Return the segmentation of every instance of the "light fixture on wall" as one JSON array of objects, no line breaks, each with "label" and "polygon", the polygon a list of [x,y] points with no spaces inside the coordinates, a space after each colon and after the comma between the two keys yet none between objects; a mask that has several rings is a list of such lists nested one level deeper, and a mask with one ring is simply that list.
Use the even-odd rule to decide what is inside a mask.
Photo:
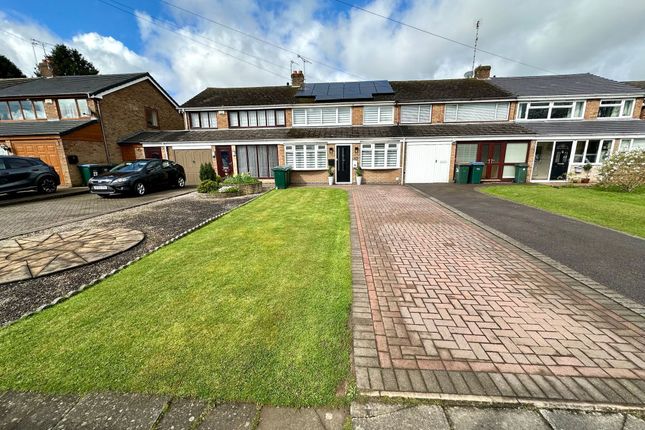
[{"label": "light fixture on wall", "polygon": [[330,145],[329,150],[330,155],[333,155],[334,151],[334,149],[332,145],[331,147]]},{"label": "light fixture on wall", "polygon": [[355,154],[358,154],[359,152],[359,148],[357,144],[356,146],[355,144],[354,149]]}]

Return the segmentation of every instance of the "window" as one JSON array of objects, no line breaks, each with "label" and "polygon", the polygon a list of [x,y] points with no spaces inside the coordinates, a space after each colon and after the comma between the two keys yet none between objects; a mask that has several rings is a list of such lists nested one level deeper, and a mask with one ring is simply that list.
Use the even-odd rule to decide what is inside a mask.
[{"label": "window", "polygon": [[29,100],[22,100],[20,101],[0,101],[0,120],[23,120],[46,119],[46,115],[44,107],[44,102],[40,100],[33,101]]},{"label": "window", "polygon": [[145,110],[146,120],[146,124],[148,128],[159,128],[158,116],[158,112],[157,109],[151,108],[146,107]]},{"label": "window", "polygon": [[609,139],[606,140],[601,140],[577,141],[575,145],[575,149],[573,161],[574,164],[597,164],[607,159],[610,155],[613,140]]},{"label": "window", "polygon": [[367,125],[376,124],[393,124],[394,112],[394,107],[392,106],[382,105],[384,106],[364,106],[363,111],[363,124]]},{"label": "window", "polygon": [[473,103],[451,104],[447,104],[445,110],[445,122],[462,122],[493,121],[508,120],[509,102],[500,102],[498,103]]},{"label": "window", "polygon": [[458,144],[456,152],[456,162],[475,162],[477,157],[478,144],[474,143],[475,144]]},{"label": "window", "polygon": [[71,119],[90,116],[91,113],[86,99],[58,99],[58,105],[60,114],[62,119]]},{"label": "window", "polygon": [[405,124],[424,123],[431,123],[431,119],[432,105],[401,105],[401,123]]},{"label": "window", "polygon": [[343,106],[339,107],[325,107],[297,108],[293,109],[293,122],[294,126],[347,125],[351,125],[351,107],[347,106]]},{"label": "window", "polygon": [[217,123],[216,112],[212,111],[208,112],[191,112],[190,116],[191,128],[217,128]]},{"label": "window", "polygon": [[285,154],[286,164],[297,170],[322,170],[327,168],[327,163],[326,148],[324,144],[304,144],[300,145],[285,145]]},{"label": "window", "polygon": [[598,113],[598,118],[608,118],[631,117],[633,112],[634,101],[632,98],[627,100],[601,100]]},{"label": "window", "polygon": [[252,176],[258,178],[273,178],[273,167],[278,165],[277,145],[238,145],[236,149],[238,173],[248,173]]},{"label": "window", "polygon": [[515,172],[516,168],[514,163],[521,163],[525,162],[528,150],[528,143],[508,143],[506,146],[504,160],[505,166],[504,164],[502,175],[503,178],[511,178],[515,176]]},{"label": "window", "polygon": [[584,101],[555,101],[551,102],[524,102],[519,104],[517,119],[530,120],[559,119],[579,119],[583,117],[584,113]]},{"label": "window", "polygon": [[285,110],[271,110],[235,111],[228,111],[230,129],[231,128],[244,127],[281,127],[285,126]]},{"label": "window", "polygon": [[399,168],[399,143],[376,143],[374,144],[361,144],[361,167],[366,168]]},{"label": "window", "polygon": [[645,150],[645,139],[622,139],[620,143],[619,150],[620,151],[643,150]]}]

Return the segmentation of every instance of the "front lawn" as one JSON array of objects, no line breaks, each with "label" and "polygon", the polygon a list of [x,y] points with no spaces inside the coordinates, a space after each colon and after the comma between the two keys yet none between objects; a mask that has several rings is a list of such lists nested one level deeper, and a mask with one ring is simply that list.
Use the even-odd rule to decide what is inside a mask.
[{"label": "front lawn", "polygon": [[225,401],[242,401],[294,406],[333,405],[345,401],[336,397],[336,388],[349,377],[350,332],[348,326],[351,292],[349,209],[345,190],[322,189],[293,189],[272,192],[147,257],[88,290],[33,317],[0,330],[0,389],[30,390],[57,393],[80,393],[105,390],[194,396]]},{"label": "front lawn", "polygon": [[556,187],[537,185],[509,185],[507,186],[492,186],[482,187],[481,191],[496,196],[559,214],[565,215],[632,234],[641,237],[645,237],[645,188],[629,193],[624,192],[608,191],[593,187]]}]

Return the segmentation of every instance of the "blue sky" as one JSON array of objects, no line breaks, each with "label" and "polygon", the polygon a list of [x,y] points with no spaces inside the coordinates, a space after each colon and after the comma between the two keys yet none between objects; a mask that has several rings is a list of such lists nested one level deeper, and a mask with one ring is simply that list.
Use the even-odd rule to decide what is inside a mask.
[{"label": "blue sky", "polygon": [[[76,0],[7,2],[0,6],[0,51],[28,74],[34,69],[33,47],[23,39],[35,38],[55,43],[65,43],[79,50],[104,73],[149,71],[181,102],[207,86],[282,85],[289,79],[290,60],[297,60],[295,52],[314,60],[307,68],[307,81],[355,80],[357,76],[372,79],[418,79],[459,78],[471,67],[472,50],[350,7],[335,0],[165,0],[194,12],[253,35],[253,39],[178,10],[159,0]],[[481,18],[480,48],[517,61],[511,61],[480,51],[476,63],[491,64],[494,75],[505,76],[543,74],[545,69],[558,73],[592,72],[617,80],[645,80],[645,49],[644,0],[617,0],[610,2],[591,0],[570,1],[548,0],[516,2],[511,0],[355,0],[361,7],[470,45],[474,37],[474,23]],[[126,13],[103,2],[123,3],[131,13]],[[155,20],[159,20],[174,31],[164,30]]]}]

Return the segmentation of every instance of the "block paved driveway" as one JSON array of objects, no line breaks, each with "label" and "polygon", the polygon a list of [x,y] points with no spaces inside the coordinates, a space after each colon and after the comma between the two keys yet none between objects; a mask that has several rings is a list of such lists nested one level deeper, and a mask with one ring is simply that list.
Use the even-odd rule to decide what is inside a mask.
[{"label": "block paved driveway", "polygon": [[439,395],[469,395],[643,405],[645,401],[645,318],[573,279],[407,187],[389,186],[361,186],[351,190],[354,293],[352,316],[354,340],[354,363],[359,390],[366,392],[396,393],[406,392]]},{"label": "block paved driveway", "polygon": [[137,206],[154,201],[165,199],[194,191],[194,188],[185,188],[160,191],[151,193],[142,197],[125,196],[121,197],[101,198],[95,195],[85,194],[46,200],[9,205],[0,207],[0,239],[41,230],[60,225],[105,214],[111,212]]}]

